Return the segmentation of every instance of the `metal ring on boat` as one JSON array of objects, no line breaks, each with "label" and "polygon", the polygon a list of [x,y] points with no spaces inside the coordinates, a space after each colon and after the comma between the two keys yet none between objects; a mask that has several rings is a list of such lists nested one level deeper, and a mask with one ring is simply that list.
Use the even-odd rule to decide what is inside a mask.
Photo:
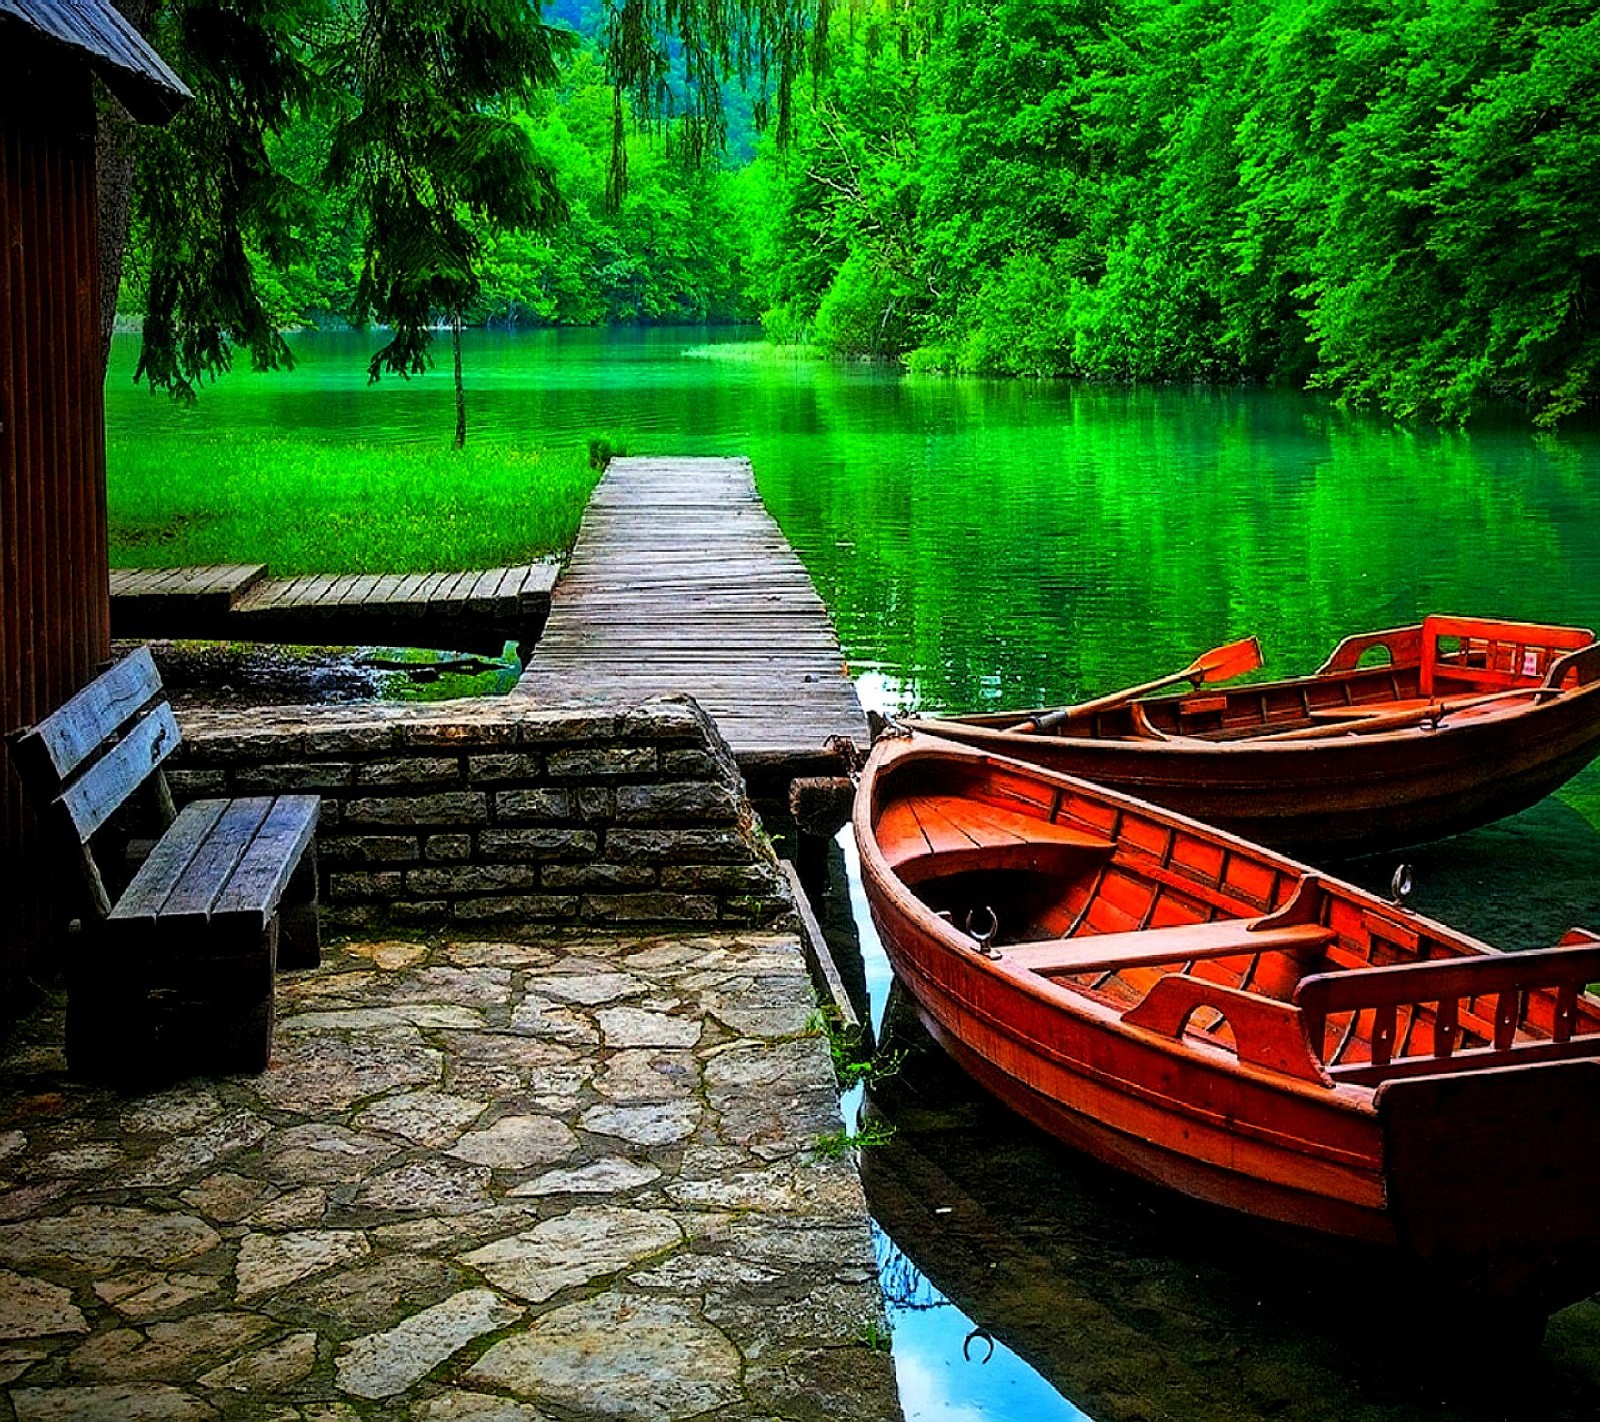
[{"label": "metal ring on boat", "polygon": [[1393,902],[1398,905],[1403,905],[1409,898],[1413,890],[1414,884],[1412,868],[1408,863],[1401,863],[1396,867],[1391,882],[1391,894]]},{"label": "metal ring on boat", "polygon": [[[1001,956],[1000,952],[991,946],[998,933],[999,927],[998,917],[992,906],[984,905],[981,909],[975,908],[968,911],[965,922],[965,929],[969,936],[973,938],[978,948],[986,957],[997,958]],[[980,930],[974,926],[974,922],[980,912],[987,916],[987,926]]]}]

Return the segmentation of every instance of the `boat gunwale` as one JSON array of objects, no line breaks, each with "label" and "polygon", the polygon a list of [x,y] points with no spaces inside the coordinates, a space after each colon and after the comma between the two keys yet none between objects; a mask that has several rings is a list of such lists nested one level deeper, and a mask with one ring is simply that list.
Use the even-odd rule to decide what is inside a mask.
[{"label": "boat gunwale", "polygon": [[[1352,728],[1348,734],[1295,741],[1273,741],[1273,730],[1222,740],[1164,732],[1162,737],[1061,735],[1028,736],[1029,743],[1087,753],[1103,748],[1142,757],[1190,759],[1198,754],[1242,758],[1247,755],[1312,756],[1436,739],[1448,733],[1457,743],[1472,733],[1490,733],[1535,716],[1546,719],[1558,708],[1570,708],[1588,695],[1600,694],[1600,680],[1550,692],[1539,686],[1508,689],[1527,692],[1528,703],[1510,699],[1483,714],[1452,722],[1448,715],[1437,725],[1415,725],[1365,733]],[[960,716],[919,715],[899,718],[900,724],[917,733],[954,741],[957,737],[940,729],[944,726],[960,727],[960,736],[1001,746],[1014,745],[1024,733]],[[1229,694],[1284,689],[1307,683],[1324,683],[1327,679],[1311,676],[1274,682],[1252,683],[1229,689]],[[1037,712],[981,713],[985,717],[1003,715],[1023,720],[1055,708],[1045,708]],[[1278,730],[1293,730],[1301,727],[1285,725]]]}]

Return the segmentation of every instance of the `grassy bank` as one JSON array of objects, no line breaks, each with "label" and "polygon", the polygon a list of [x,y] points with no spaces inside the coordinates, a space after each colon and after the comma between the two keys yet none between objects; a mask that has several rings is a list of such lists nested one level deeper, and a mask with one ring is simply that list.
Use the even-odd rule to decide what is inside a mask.
[{"label": "grassy bank", "polygon": [[538,450],[511,436],[475,438],[461,453],[434,445],[337,442],[289,431],[187,434],[145,431],[135,435],[113,435],[107,452],[111,564],[122,567],[265,561],[276,575],[306,572],[418,572],[523,563],[570,547],[595,478],[582,449]]}]

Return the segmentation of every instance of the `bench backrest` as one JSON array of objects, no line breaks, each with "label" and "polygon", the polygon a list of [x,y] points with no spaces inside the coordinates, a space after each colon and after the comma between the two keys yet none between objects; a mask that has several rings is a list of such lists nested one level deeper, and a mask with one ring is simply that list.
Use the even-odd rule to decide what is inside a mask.
[{"label": "bench backrest", "polygon": [[[132,795],[158,775],[162,764],[179,745],[181,736],[148,648],[142,647],[82,689],[42,722],[17,736],[14,743],[18,768],[31,793],[43,804],[47,818],[82,846],[94,896],[106,910],[104,890],[87,848],[91,838]],[[163,776],[157,788],[164,816],[171,813]]]}]

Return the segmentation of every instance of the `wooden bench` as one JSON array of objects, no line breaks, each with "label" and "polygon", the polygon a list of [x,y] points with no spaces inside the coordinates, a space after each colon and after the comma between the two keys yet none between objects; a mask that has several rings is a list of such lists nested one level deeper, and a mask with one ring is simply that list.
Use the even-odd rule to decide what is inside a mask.
[{"label": "wooden bench", "polygon": [[[73,1072],[100,1077],[167,1065],[253,1072],[265,1070],[271,1051],[276,968],[316,966],[320,959],[314,836],[320,802],[316,796],[291,795],[196,801],[177,814],[162,765],[180,743],[180,734],[148,649],[141,648],[87,686],[44,721],[14,737],[17,765],[55,835],[67,846],[81,869],[83,908],[68,962],[67,1054]],[[130,821],[141,809],[161,835],[129,879],[121,856],[95,851],[96,837],[135,830]]]}]

